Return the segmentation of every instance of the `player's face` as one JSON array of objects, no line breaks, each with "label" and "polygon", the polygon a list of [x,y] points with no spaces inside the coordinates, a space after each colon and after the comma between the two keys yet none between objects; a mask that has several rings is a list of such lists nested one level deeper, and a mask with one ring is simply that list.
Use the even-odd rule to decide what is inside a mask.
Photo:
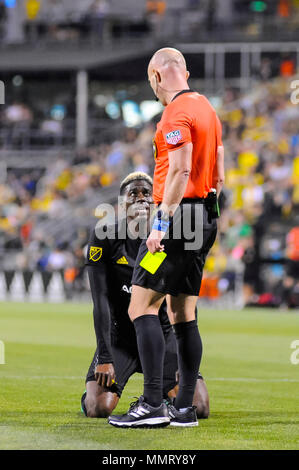
[{"label": "player's face", "polygon": [[147,181],[143,180],[138,180],[130,183],[126,186],[124,196],[124,201],[128,218],[133,219],[137,217],[144,217],[149,218],[150,214],[150,207],[153,202],[152,195],[152,187]]}]

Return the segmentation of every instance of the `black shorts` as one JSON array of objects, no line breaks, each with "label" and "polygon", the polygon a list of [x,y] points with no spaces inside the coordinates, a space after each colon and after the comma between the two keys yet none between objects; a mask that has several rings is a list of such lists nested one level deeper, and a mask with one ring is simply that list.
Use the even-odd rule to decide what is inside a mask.
[{"label": "black shorts", "polygon": [[[145,238],[140,246],[135,265],[132,280],[132,285],[136,285],[151,289],[158,292],[175,296],[179,295],[180,293],[194,296],[198,296],[200,290],[204,266],[207,255],[216,238],[217,232],[217,224],[216,219],[210,219],[205,203],[194,200],[183,200],[179,207],[175,213],[169,230],[163,240],[164,250],[167,256],[154,274],[141,267],[140,263],[148,251]],[[194,243],[196,237],[201,240],[200,247],[186,248],[186,244]],[[183,229],[189,226],[195,235],[191,238]],[[179,238],[176,236],[179,232],[183,235]]]},{"label": "black shorts", "polygon": [[[116,378],[116,384],[114,384],[108,389],[116,394],[120,397],[127,382],[132,375],[137,372],[142,373],[136,340],[128,342],[124,338],[119,335],[112,337],[112,353]],[[163,387],[163,393],[166,398],[168,392],[174,388],[176,384],[176,373],[178,369],[177,358],[176,340],[172,328],[164,334],[165,340],[165,353],[164,364]],[[96,350],[94,357],[88,371],[86,378],[86,383],[90,381],[95,381],[95,376],[94,374],[95,368],[98,363],[98,351]]]}]

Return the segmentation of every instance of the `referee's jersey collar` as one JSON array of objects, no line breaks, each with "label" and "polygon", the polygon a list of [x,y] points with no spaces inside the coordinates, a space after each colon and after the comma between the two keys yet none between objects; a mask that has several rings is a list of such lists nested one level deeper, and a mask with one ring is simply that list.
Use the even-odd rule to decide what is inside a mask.
[{"label": "referee's jersey collar", "polygon": [[173,97],[171,101],[172,102],[179,96],[185,93],[188,93],[195,92],[194,90],[190,89],[185,89],[183,90],[182,90]]}]

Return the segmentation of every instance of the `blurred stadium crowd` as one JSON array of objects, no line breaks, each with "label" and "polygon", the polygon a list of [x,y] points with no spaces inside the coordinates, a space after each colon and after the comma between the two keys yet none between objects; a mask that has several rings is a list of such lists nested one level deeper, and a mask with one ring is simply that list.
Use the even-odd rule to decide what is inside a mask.
[{"label": "blurred stadium crowd", "polygon": [[[167,0],[126,0],[122,2],[115,0],[25,0],[21,2],[14,0],[0,0],[0,36],[5,43],[25,41],[35,45],[37,40],[50,42],[63,41],[79,41],[86,40],[100,42],[108,42],[121,37],[139,37],[151,34],[155,37],[182,37],[198,40],[211,35],[222,37],[227,33],[231,37],[236,32],[240,35],[256,36],[263,37],[268,34],[272,41],[274,32],[280,30],[280,35],[284,32],[289,37],[297,31],[299,20],[299,0],[267,0],[263,1],[241,0]],[[18,30],[12,36],[7,25],[10,20],[11,10],[15,7],[19,9]]]},{"label": "blurred stadium crowd", "polygon": [[[239,96],[231,89],[226,90],[221,107],[217,110],[223,124],[226,170],[226,184],[220,198],[222,216],[219,222],[219,236],[206,262],[205,276],[200,295],[206,299],[217,299],[226,293],[240,290],[241,304],[270,306],[287,305],[291,307],[298,305],[299,249],[299,108],[290,101],[290,79],[280,78],[272,81],[264,81],[254,87],[254,91]],[[153,170],[152,140],[155,120],[138,127],[122,127],[113,140],[72,153],[57,152],[56,158],[43,156],[33,168],[15,168],[8,162],[2,168],[0,186],[0,260],[4,270],[52,272],[57,271],[62,273],[64,284],[69,296],[81,294],[87,289],[84,271],[85,248],[90,228],[95,225],[94,210],[101,201],[116,204],[119,181],[131,171],[144,171],[151,174]],[[30,109],[10,109],[11,115],[18,114],[25,119],[30,119]]]}]

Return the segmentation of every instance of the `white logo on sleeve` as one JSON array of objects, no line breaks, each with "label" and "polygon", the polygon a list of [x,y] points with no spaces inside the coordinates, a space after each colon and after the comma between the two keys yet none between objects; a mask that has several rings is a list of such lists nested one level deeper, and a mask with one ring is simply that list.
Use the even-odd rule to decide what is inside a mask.
[{"label": "white logo on sleeve", "polygon": [[179,142],[182,138],[181,132],[178,130],[176,130],[171,132],[166,135],[166,140],[168,144],[175,145]]}]

